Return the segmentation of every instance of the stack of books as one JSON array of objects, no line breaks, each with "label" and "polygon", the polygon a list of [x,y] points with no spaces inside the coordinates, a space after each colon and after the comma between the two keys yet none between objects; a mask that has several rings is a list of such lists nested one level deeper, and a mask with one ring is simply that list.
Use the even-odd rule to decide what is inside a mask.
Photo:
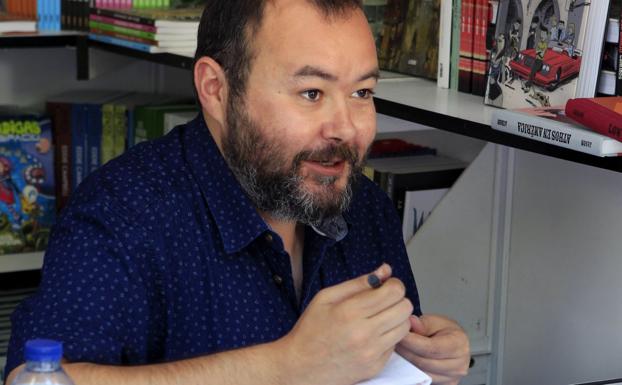
[{"label": "stack of books", "polygon": [[95,40],[151,53],[160,53],[167,52],[190,57],[194,56],[199,22],[202,12],[202,8],[198,7],[190,8],[168,9],[108,9],[92,8],[89,20],[89,38]]},{"label": "stack of books", "polygon": [[28,1],[24,0],[20,2],[14,0],[10,0],[6,2],[4,10],[0,5],[0,34],[11,33],[36,32],[36,22],[37,14],[36,3],[32,1]]},{"label": "stack of books", "polygon": [[577,98],[568,100],[566,104],[562,106],[543,107],[508,110],[498,109],[494,111],[491,124],[492,128],[561,147],[602,157],[622,156],[622,101],[622,97],[600,97],[598,98]]}]

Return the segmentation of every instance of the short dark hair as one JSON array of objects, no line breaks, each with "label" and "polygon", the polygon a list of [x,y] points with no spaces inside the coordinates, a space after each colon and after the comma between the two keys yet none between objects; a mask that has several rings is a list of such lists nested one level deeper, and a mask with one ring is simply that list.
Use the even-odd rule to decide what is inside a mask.
[{"label": "short dark hair", "polygon": [[[244,92],[253,57],[251,37],[258,31],[262,23],[265,6],[269,0],[206,0],[198,31],[197,48],[195,55],[195,63],[200,57],[208,56],[212,58],[223,67],[229,86],[229,91],[234,97],[241,96]],[[361,0],[305,0],[328,17],[344,15],[353,9],[363,9]]]}]

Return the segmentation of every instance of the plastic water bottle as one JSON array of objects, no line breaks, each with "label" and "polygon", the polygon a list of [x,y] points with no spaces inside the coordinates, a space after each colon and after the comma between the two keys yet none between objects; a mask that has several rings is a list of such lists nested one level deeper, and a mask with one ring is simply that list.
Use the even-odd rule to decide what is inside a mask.
[{"label": "plastic water bottle", "polygon": [[24,350],[26,365],[17,375],[11,385],[74,385],[72,381],[63,370],[60,364],[63,352],[62,349],[62,343],[57,341],[44,339],[34,339],[27,342]]}]

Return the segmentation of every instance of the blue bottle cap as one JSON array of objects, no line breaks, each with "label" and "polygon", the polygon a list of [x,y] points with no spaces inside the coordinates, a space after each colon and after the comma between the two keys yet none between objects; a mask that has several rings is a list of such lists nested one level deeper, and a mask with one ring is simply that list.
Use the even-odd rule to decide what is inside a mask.
[{"label": "blue bottle cap", "polygon": [[26,361],[60,361],[63,353],[62,343],[58,341],[46,339],[34,339],[26,342],[25,347],[25,357]]}]

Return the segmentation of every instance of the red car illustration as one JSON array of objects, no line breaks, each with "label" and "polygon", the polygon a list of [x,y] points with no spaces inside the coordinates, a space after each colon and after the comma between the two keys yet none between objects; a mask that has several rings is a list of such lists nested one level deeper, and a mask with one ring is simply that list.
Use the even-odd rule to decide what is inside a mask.
[{"label": "red car illustration", "polygon": [[[563,82],[571,79],[575,77],[579,74],[581,62],[581,56],[569,56],[566,50],[547,48],[544,57],[541,68],[535,75],[533,81],[534,84],[545,88],[552,91]],[[509,66],[513,72],[523,79],[528,79],[535,61],[535,49],[527,49],[520,52],[515,59],[510,61]]]}]

